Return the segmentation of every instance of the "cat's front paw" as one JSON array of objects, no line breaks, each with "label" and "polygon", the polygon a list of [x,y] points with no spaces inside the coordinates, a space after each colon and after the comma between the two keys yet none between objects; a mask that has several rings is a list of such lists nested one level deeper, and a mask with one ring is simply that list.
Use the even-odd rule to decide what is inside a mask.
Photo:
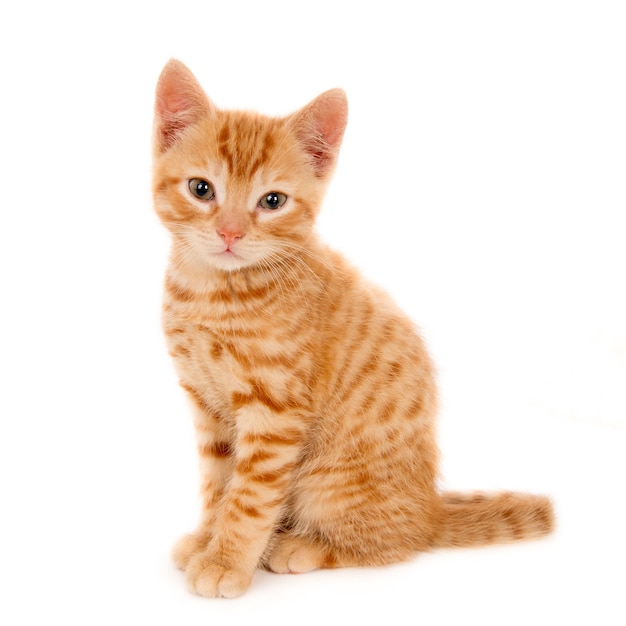
[{"label": "cat's front paw", "polygon": [[206,548],[210,539],[210,535],[206,532],[199,531],[182,536],[174,546],[172,553],[172,559],[177,567],[182,570],[186,570],[191,559],[196,555],[204,551]]},{"label": "cat's front paw", "polygon": [[199,595],[213,598],[217,597],[234,598],[243,594],[250,585],[253,574],[241,570],[228,568],[214,561],[209,554],[198,554],[190,560],[187,570],[187,579],[190,590]]}]

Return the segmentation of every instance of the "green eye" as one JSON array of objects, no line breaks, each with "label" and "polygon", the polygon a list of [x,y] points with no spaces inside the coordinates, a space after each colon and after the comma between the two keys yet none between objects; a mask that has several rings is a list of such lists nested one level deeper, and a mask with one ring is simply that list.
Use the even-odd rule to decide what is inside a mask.
[{"label": "green eye", "polygon": [[214,198],[215,194],[212,186],[207,180],[196,178],[194,178],[189,181],[189,188],[192,194],[198,198],[202,200],[208,201]]},{"label": "green eye", "polygon": [[279,192],[270,192],[264,196],[260,199],[259,203],[262,208],[271,210],[275,210],[283,206],[287,200],[287,196]]}]

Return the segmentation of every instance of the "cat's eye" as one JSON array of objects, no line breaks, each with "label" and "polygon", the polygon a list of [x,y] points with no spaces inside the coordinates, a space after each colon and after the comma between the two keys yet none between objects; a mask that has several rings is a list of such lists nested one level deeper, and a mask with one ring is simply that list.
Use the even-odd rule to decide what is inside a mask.
[{"label": "cat's eye", "polygon": [[214,198],[215,194],[212,185],[207,181],[203,179],[198,178],[194,178],[189,181],[189,188],[192,194],[198,198],[202,200],[208,201]]},{"label": "cat's eye", "polygon": [[275,210],[281,207],[286,203],[287,197],[285,194],[278,192],[269,192],[264,196],[260,199],[259,203],[262,208],[271,210]]}]

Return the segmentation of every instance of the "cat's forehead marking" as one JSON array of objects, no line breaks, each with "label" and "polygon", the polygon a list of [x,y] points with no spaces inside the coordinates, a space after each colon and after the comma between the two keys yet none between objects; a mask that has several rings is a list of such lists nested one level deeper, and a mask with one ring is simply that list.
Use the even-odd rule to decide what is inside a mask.
[{"label": "cat's forehead marking", "polygon": [[225,164],[230,175],[235,178],[249,180],[257,173],[262,166],[269,163],[276,145],[278,126],[274,120],[241,114],[233,113],[225,118],[217,133],[217,148],[219,156]]}]

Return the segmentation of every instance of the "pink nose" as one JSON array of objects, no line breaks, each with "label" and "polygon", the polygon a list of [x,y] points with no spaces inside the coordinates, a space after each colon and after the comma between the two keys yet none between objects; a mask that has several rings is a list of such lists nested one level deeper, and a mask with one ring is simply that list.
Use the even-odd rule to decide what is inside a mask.
[{"label": "pink nose", "polygon": [[219,235],[227,246],[229,247],[235,242],[243,237],[243,233],[239,230],[223,228],[218,231]]}]

